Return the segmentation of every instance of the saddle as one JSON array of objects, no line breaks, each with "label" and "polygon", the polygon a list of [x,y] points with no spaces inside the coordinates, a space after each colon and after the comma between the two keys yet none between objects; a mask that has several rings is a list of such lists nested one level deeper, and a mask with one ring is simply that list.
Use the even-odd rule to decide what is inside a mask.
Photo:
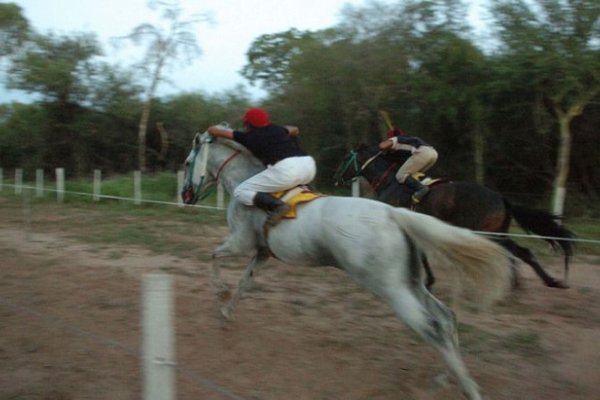
[{"label": "saddle", "polygon": [[441,183],[444,183],[450,181],[450,179],[445,177],[437,178],[433,178],[424,174],[424,173],[420,172],[418,173],[413,175],[414,177],[420,181],[420,183],[426,186],[431,187]]},{"label": "saddle", "polygon": [[271,193],[272,196],[283,201],[289,205],[291,209],[282,217],[285,219],[294,219],[297,215],[297,205],[311,201],[320,197],[327,196],[324,194],[313,191],[308,185],[300,185],[286,191]]}]

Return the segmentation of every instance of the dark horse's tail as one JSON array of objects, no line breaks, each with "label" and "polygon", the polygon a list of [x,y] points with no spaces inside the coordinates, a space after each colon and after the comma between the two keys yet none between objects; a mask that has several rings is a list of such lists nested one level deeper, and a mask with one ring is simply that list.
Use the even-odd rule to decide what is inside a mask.
[{"label": "dark horse's tail", "polygon": [[559,223],[560,217],[543,210],[529,208],[521,205],[511,204],[508,200],[504,199],[505,206],[509,212],[508,214],[512,216],[519,226],[528,233],[532,233],[540,236],[551,245],[554,250],[561,248],[564,254],[565,266],[565,278],[568,272],[570,258],[573,254],[573,244],[572,240],[575,236],[571,231],[567,229]]}]

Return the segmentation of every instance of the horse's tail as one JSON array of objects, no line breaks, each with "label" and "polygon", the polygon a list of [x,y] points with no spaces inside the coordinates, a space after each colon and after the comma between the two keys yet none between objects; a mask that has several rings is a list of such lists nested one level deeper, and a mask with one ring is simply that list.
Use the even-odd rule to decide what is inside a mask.
[{"label": "horse's tail", "polygon": [[414,212],[401,208],[392,208],[393,217],[402,229],[414,242],[417,247],[429,258],[433,256],[458,268],[461,273],[459,278],[466,278],[479,295],[478,299],[484,304],[490,304],[504,297],[508,290],[510,281],[510,261],[512,256],[503,248],[495,243],[467,229],[450,225],[431,216]]},{"label": "horse's tail", "polygon": [[573,255],[573,249],[572,240],[576,235],[557,222],[560,217],[543,210],[530,208],[520,205],[511,204],[508,200],[504,199],[505,205],[510,214],[524,231],[541,236],[556,250],[560,247],[564,253],[565,259],[565,265],[568,265],[569,258]]}]

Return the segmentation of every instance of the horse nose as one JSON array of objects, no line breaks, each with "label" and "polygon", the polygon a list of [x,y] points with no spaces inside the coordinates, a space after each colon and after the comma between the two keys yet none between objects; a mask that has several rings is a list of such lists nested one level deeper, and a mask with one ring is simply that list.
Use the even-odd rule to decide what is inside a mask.
[{"label": "horse nose", "polygon": [[181,193],[181,197],[184,204],[192,204],[194,201],[194,191],[192,187],[186,185],[182,190]]}]

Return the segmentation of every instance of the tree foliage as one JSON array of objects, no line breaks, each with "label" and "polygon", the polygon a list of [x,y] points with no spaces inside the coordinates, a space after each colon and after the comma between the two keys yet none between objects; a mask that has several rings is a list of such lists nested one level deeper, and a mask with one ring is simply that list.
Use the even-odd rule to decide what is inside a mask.
[{"label": "tree foliage", "polygon": [[30,32],[30,28],[28,20],[23,15],[21,7],[13,3],[0,3],[0,57],[9,56],[17,52],[27,39]]},{"label": "tree foliage", "polygon": [[494,0],[493,9],[496,19],[496,27],[502,47],[496,60],[497,64],[504,64],[512,79],[525,75],[535,97],[529,105],[533,115],[538,115],[537,110],[543,105],[549,116],[554,117],[557,132],[556,159],[553,170],[553,211],[558,214],[563,213],[565,195],[571,160],[573,134],[571,127],[573,120],[581,115],[589,104],[600,95],[600,3],[593,0],[566,0],[529,2],[513,0]]},{"label": "tree foliage", "polygon": [[[378,111],[386,110],[396,125],[436,146],[441,158],[430,173],[459,179],[476,180],[519,200],[543,205],[561,185],[571,193],[597,198],[600,185],[600,157],[598,125],[600,118],[600,4],[595,0],[491,0],[488,32],[492,41],[475,40],[465,19],[465,3],[449,0],[405,0],[394,3],[372,1],[362,6],[346,6],[338,25],[317,31],[290,30],[258,36],[248,50],[242,75],[269,92],[259,103],[270,111],[273,122],[300,126],[302,145],[318,159],[318,186],[327,184],[343,154],[356,144],[378,142],[387,129]],[[134,156],[143,142],[148,169],[179,169],[193,133],[224,120],[238,128],[245,108],[256,103],[241,87],[219,94],[189,93],[163,98],[155,98],[156,85],[169,77],[168,63],[195,55],[190,29],[174,11],[165,18],[174,24],[169,31],[143,23],[131,33],[130,39],[145,39],[147,81],[138,81],[139,70],[125,70],[95,61],[101,50],[92,35],[30,35],[27,43],[11,54],[11,85],[39,95],[36,104],[3,105],[0,111],[0,160],[5,168],[20,165],[55,167],[60,163],[79,174],[89,173],[93,167],[121,173],[140,166]],[[148,131],[142,142],[138,134]],[[165,149],[165,133],[170,145]]]},{"label": "tree foliage", "polygon": [[145,84],[146,90],[138,130],[138,169],[142,171],[146,170],[146,138],[151,108],[151,102],[161,81],[165,79],[164,74],[165,69],[180,58],[190,61],[193,56],[198,56],[201,52],[192,29],[200,21],[197,19],[181,20],[182,9],[177,2],[168,2],[154,1],[150,3],[151,8],[156,8],[162,11],[163,20],[167,22],[168,27],[164,28],[145,23],[138,25],[126,38],[137,44],[146,44],[146,51],[142,61],[136,67],[143,72],[147,79]]}]

